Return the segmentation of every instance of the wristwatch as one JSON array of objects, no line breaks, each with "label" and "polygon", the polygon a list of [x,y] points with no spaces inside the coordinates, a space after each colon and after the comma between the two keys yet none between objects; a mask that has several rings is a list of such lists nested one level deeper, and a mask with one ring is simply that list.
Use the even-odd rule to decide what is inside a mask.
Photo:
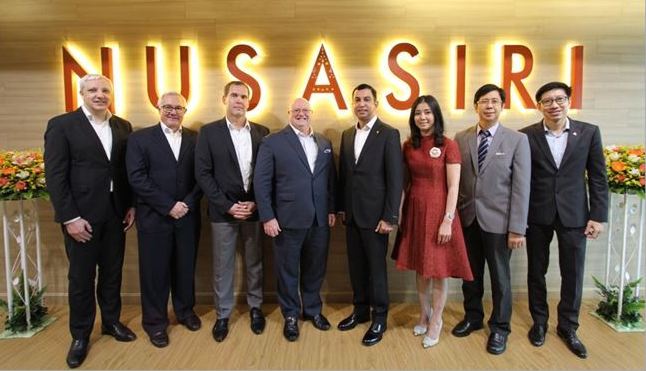
[{"label": "wristwatch", "polygon": [[454,217],[454,213],[446,213],[444,217],[450,221],[453,221]]}]

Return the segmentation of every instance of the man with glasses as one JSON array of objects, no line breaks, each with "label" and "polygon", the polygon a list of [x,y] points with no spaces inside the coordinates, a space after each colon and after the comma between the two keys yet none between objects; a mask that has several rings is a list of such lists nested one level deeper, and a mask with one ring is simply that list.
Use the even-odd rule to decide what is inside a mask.
[{"label": "man with glasses", "polygon": [[126,146],[132,127],[129,122],[110,113],[109,108],[112,102],[113,92],[112,82],[104,75],[89,74],[81,78],[79,85],[83,103],[77,110],[52,118],[48,123],[45,135],[45,161],[47,186],[54,209],[56,222],[61,223],[69,266],[68,274],[69,288],[70,331],[73,339],[66,360],[69,368],[79,367],[86,358],[95,318],[97,300],[101,313],[101,333],[111,335],[118,341],[132,341],[137,338],[132,331],[119,321],[121,310],[120,292],[125,244],[125,233],[134,223],[135,211],[127,179],[125,161]]},{"label": "man with glasses", "polygon": [[560,300],[557,310],[557,334],[574,354],[581,358],[587,358],[587,350],[576,334],[583,285],[586,239],[596,239],[603,230],[603,223],[607,221],[608,207],[608,186],[600,131],[597,126],[571,119],[567,116],[570,105],[571,88],[562,82],[550,82],[539,88],[535,96],[539,110],[543,115],[543,120],[520,130],[528,136],[531,149],[532,165],[530,208],[537,211],[529,214],[527,236],[528,273],[527,277],[530,312],[534,323],[528,334],[529,342],[537,347],[544,344],[549,314],[545,278],[549,263],[550,244],[556,231],[561,281]]},{"label": "man with glasses", "polygon": [[229,333],[229,319],[234,306],[234,283],[236,246],[241,242],[246,269],[247,289],[247,303],[250,308],[250,326],[253,334],[261,334],[265,327],[265,318],[261,308],[263,300],[263,284],[262,247],[260,241],[260,232],[252,182],[254,166],[260,141],[270,132],[267,127],[248,121],[246,116],[250,98],[250,88],[241,81],[231,81],[225,85],[222,100],[226,110],[224,118],[203,126],[199,135],[196,153],[196,178],[208,200],[208,209],[211,231],[213,282],[214,295],[217,319],[212,329],[213,338],[217,342],[223,342]]},{"label": "man with glasses", "polygon": [[486,348],[490,354],[502,354],[506,349],[507,338],[511,330],[512,297],[510,274],[510,260],[512,251],[524,245],[528,210],[531,163],[529,145],[526,136],[501,125],[499,119],[506,97],[504,90],[493,84],[485,84],[477,90],[474,97],[474,106],[478,116],[478,123],[456,134],[455,139],[460,149],[462,161],[458,205],[467,247],[467,252],[474,280],[462,282],[465,316],[452,330],[453,336],[464,337],[483,327],[484,314],[482,300],[484,293],[484,266],[487,262],[491,283],[493,309],[488,324],[490,332]]},{"label": "man with glasses", "polygon": [[196,132],[182,126],[186,109],[186,99],[177,92],[168,92],[161,95],[158,102],[160,118],[158,124],[139,130],[131,135],[128,144],[126,160],[129,181],[136,196],[140,284],[141,288],[142,326],[154,346],[162,348],[169,344],[167,329],[169,324],[167,308],[170,293],[177,321],[193,332],[201,328],[201,321],[194,311],[195,298],[194,281],[196,257],[200,228],[200,201],[202,194],[195,180],[194,171]]},{"label": "man with glasses", "polygon": [[265,138],[260,147],[254,177],[254,185],[260,220],[267,235],[274,239],[274,260],[277,279],[278,299],[284,319],[283,335],[289,341],[296,341],[299,335],[298,318],[301,314],[305,320],[310,320],[315,328],[324,331],[330,329],[330,324],[322,312],[322,303],[320,292],[326,271],[330,231],[335,222],[335,177],[336,173],[331,143],[328,139],[313,130],[311,123],[312,110],[308,101],[298,97],[288,109],[289,124],[279,132]]}]

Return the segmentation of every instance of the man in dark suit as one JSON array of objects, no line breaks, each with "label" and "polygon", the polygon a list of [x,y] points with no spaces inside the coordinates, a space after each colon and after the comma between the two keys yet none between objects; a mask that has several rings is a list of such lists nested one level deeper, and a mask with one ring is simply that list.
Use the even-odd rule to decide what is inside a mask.
[{"label": "man in dark suit", "polygon": [[486,349],[491,355],[505,352],[508,335],[511,331],[512,300],[510,262],[512,250],[522,247],[525,243],[526,220],[528,212],[531,163],[529,146],[525,135],[502,126],[499,121],[505,100],[505,91],[494,84],[485,84],[477,90],[474,97],[474,106],[478,116],[478,123],[456,134],[455,139],[460,149],[462,160],[458,204],[471,269],[474,277],[474,281],[462,281],[465,316],[451,331],[454,336],[463,337],[483,327],[484,314],[482,300],[484,293],[484,269],[486,261],[490,273],[493,309],[488,322],[490,332]]},{"label": "man in dark suit", "polygon": [[138,242],[139,246],[139,269],[142,311],[142,325],[154,346],[165,347],[170,343],[166,329],[169,323],[167,312],[168,299],[171,292],[174,311],[178,322],[192,331],[197,331],[202,324],[193,309],[195,303],[194,282],[196,255],[199,240],[201,192],[195,180],[194,171],[195,146],[197,137],[197,132],[182,127],[186,106],[186,99],[177,92],[167,92],[159,98],[158,106],[160,117],[159,124],[134,132],[129,139],[126,160],[129,181],[136,196]]},{"label": "man in dark suit", "polygon": [[576,335],[583,285],[586,239],[596,239],[603,230],[603,223],[607,221],[608,207],[608,185],[600,131],[597,126],[568,118],[567,114],[570,106],[571,88],[562,82],[551,82],[539,88],[536,94],[538,109],[543,115],[543,120],[520,130],[528,136],[531,149],[532,165],[530,208],[537,211],[529,213],[527,237],[528,273],[527,279],[530,311],[534,323],[528,334],[530,342],[537,347],[544,344],[549,314],[547,299],[545,276],[548,268],[550,245],[555,231],[558,241],[559,264],[562,280],[558,310],[557,333],[576,356],[587,358],[587,350]]},{"label": "man in dark suit", "polygon": [[302,314],[305,320],[310,320],[317,329],[326,331],[331,325],[322,313],[322,302],[320,296],[320,289],[324,279],[327,262],[330,228],[335,222],[335,168],[331,142],[326,137],[314,132],[310,124],[312,112],[309,101],[298,97],[289,108],[289,124],[279,132],[265,138],[260,147],[254,177],[254,185],[260,220],[267,235],[274,239],[274,259],[278,284],[278,300],[285,320],[283,334],[288,341],[294,341],[299,337],[298,318]]},{"label": "man in dark suit", "polygon": [[[120,291],[125,243],[125,233],[134,223],[134,210],[126,173],[125,158],[127,139],[133,128],[129,122],[111,114],[108,109],[112,101],[113,87],[110,79],[100,75],[86,75],[80,81],[80,93],[83,99],[83,105],[77,110],[52,118],[48,123],[45,135],[45,161],[47,186],[55,212],[55,221],[61,223],[69,265],[68,277],[69,289],[70,330],[73,340],[67,356],[67,364],[72,368],[80,366],[86,357],[96,312],[95,290],[101,311],[102,333],[111,335],[118,341],[135,341],[136,335],[119,321],[121,309]],[[98,269],[98,280],[95,288],[97,265]]]},{"label": "man in dark suit", "polygon": [[260,232],[252,182],[253,170],[260,142],[269,132],[268,128],[247,120],[246,113],[249,106],[249,87],[239,81],[231,81],[225,85],[222,101],[226,108],[226,113],[224,118],[203,126],[200,133],[196,150],[196,176],[199,184],[208,199],[208,209],[212,235],[213,277],[213,285],[217,319],[212,329],[212,334],[216,342],[222,342],[229,333],[228,321],[234,306],[234,282],[236,245],[241,241],[246,268],[247,288],[247,302],[250,308],[251,331],[261,335],[265,326],[265,319],[261,309],[263,298],[263,281],[262,248],[260,241]]},{"label": "man in dark suit", "polygon": [[388,291],[386,257],[388,245],[388,236],[398,222],[403,180],[403,164],[399,131],[378,119],[376,113],[378,104],[376,90],[368,84],[361,84],[353,89],[353,110],[358,122],[343,132],[340,146],[338,208],[342,219],[346,225],[346,242],[350,276],[353,292],[353,311],[351,315],[340,322],[337,327],[343,331],[353,329],[356,325],[370,320],[370,310],[372,306],[372,323],[361,342],[368,346],[378,343],[386,330],[389,300]]}]

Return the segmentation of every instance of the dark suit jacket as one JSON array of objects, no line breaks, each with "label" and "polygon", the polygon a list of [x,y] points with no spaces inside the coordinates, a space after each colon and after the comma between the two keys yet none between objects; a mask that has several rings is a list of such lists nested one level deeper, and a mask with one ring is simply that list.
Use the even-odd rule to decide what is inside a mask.
[{"label": "dark suit jacket", "polygon": [[567,145],[559,168],[557,168],[546,139],[542,121],[521,129],[528,137],[531,149],[532,164],[529,223],[545,225],[552,224],[557,213],[564,226],[573,228],[586,226],[588,220],[606,223],[608,211],[608,187],[606,170],[600,131],[598,126],[570,119],[570,129],[567,140]]},{"label": "dark suit jacket", "polygon": [[[131,123],[114,115],[109,120],[112,136],[112,147],[110,161],[106,155],[100,140],[81,108],[74,111],[52,118],[48,123],[45,135],[45,152],[44,152],[47,188],[55,211],[55,222],[63,223],[80,216],[91,223],[105,222],[111,214],[109,211],[114,201],[114,211],[118,217],[123,218],[128,208],[132,206],[131,190],[127,180],[125,161],[125,154],[128,137],[132,130]],[[110,181],[113,181],[113,192],[110,192]]]},{"label": "dark suit jacket", "polygon": [[[197,138],[197,133],[187,128],[182,128],[182,140],[178,160],[176,160],[160,124],[136,131],[130,136],[127,150],[126,161],[129,181],[136,196],[137,213],[136,211],[137,228],[139,232],[171,231],[176,223],[199,222],[201,191],[195,179],[194,172],[195,150]],[[176,220],[168,214],[178,200],[187,204],[190,211],[185,217]]]},{"label": "dark suit jacket", "polygon": [[[254,201],[253,183],[249,186],[249,191],[245,192],[242,178],[233,142],[225,118],[205,125],[201,129],[196,149],[195,170],[197,181],[207,197],[209,204],[209,217],[212,222],[232,222],[237,220],[227,212],[235,203],[241,201]],[[262,139],[269,133],[269,129],[264,126],[249,121],[252,144],[252,168],[254,167],[259,145]],[[257,213],[256,213],[248,220],[257,220]]]},{"label": "dark suit jacket", "polygon": [[313,174],[309,166],[306,155],[300,142],[292,127],[288,125],[280,131],[265,138],[260,147],[254,174],[254,187],[260,220],[263,223],[276,217],[281,227],[294,229],[301,228],[311,228],[315,219],[318,226],[328,226],[328,213],[335,213],[335,183],[336,171],[333,160],[333,152],[330,140],[315,132],[314,136],[318,147],[318,152]]},{"label": "dark suit jacket", "polygon": [[340,149],[339,172],[339,190],[337,196],[338,204],[337,211],[346,213],[347,222],[353,220],[361,228],[376,228],[380,219],[395,225],[399,217],[399,209],[403,184],[403,164],[399,131],[377,119],[368,136],[356,165],[354,155],[354,141],[356,130],[354,126],[349,128],[343,132]]}]

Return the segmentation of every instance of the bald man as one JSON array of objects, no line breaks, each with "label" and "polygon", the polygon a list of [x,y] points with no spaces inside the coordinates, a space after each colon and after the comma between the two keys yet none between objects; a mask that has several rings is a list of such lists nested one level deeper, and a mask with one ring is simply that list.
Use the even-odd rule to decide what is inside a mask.
[{"label": "bald man", "polygon": [[315,328],[324,331],[330,329],[330,324],[322,313],[322,302],[320,296],[320,289],[325,275],[328,251],[330,227],[335,224],[334,194],[336,173],[331,142],[327,138],[313,131],[311,124],[312,110],[308,101],[298,97],[288,109],[289,123],[284,129],[265,138],[260,147],[255,169],[254,188],[259,215],[265,233],[273,238],[275,267],[278,281],[278,298],[285,321],[283,333],[287,341],[296,341],[299,335],[298,318],[302,312],[303,319],[312,321]]}]

